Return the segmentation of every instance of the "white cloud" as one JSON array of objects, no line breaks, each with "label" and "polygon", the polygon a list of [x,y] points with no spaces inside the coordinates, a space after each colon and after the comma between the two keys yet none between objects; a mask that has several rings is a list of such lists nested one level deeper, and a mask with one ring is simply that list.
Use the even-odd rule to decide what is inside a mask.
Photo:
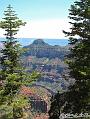
[{"label": "white cloud", "polygon": [[[54,19],[51,19],[47,20],[32,20],[29,22],[27,22],[27,23],[24,27],[20,28],[19,33],[18,31],[17,37],[21,38],[25,37],[23,38],[65,38],[65,36],[62,32],[62,30],[69,30],[70,26],[68,22],[68,20]],[[0,37],[2,37],[1,33],[0,32]]]}]

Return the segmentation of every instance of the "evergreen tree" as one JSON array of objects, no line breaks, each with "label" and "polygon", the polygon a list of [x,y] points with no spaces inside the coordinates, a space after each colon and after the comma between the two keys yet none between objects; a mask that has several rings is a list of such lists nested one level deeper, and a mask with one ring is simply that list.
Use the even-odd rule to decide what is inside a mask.
[{"label": "evergreen tree", "polygon": [[[72,25],[71,31],[70,32],[66,32],[64,31],[65,34],[70,37],[70,44],[73,45],[73,48],[71,48],[71,52],[68,57],[69,58],[68,65],[69,63],[70,72],[70,76],[74,78],[75,79],[75,83],[74,85],[69,87],[69,91],[67,93],[67,102],[68,102],[66,106],[68,112],[69,109],[71,111],[69,112],[78,113],[85,112],[89,112],[90,108],[90,0],[79,0],[74,3],[74,5],[71,5],[70,14],[69,12],[69,17],[71,20],[70,24]],[[78,36],[78,38],[75,37]]]},{"label": "evergreen tree", "polygon": [[[26,84],[27,77],[30,78],[31,76],[26,76],[26,74],[21,66],[20,62],[21,50],[22,49],[19,44],[16,40],[15,36],[17,33],[20,27],[20,26],[24,26],[26,23],[19,19],[13,10],[13,9],[10,4],[7,8],[6,12],[5,10],[4,12],[5,18],[4,16],[3,21],[0,22],[0,28],[4,29],[6,33],[5,32],[6,39],[7,40],[3,41],[4,48],[1,50],[0,63],[0,68],[1,66],[0,73],[0,80],[1,84],[0,89],[0,108],[1,110],[5,110],[6,113],[7,111],[9,115],[10,113],[9,118],[11,115],[11,118],[16,119],[19,113],[21,117],[22,115],[22,107],[24,107],[26,105],[27,101],[25,97],[20,94],[19,93],[20,89],[22,85]],[[35,73],[34,76],[32,73],[32,77],[32,78],[36,78],[36,77]],[[7,116],[6,118],[8,118]]]},{"label": "evergreen tree", "polygon": [[58,91],[54,96],[51,97],[51,104],[50,109],[48,113],[49,113],[49,119],[60,119],[61,109],[62,107],[65,103],[65,93],[60,94]]},{"label": "evergreen tree", "polygon": [[[70,14],[69,12],[69,17],[72,21],[69,23],[73,26],[72,27],[70,32],[63,32],[68,36],[70,36],[70,44],[73,45],[73,48],[71,48],[71,52],[69,56],[68,55],[69,60],[68,62],[70,70],[70,76],[74,78],[75,78],[75,83],[74,85],[69,87],[69,92],[66,94],[68,95],[67,102],[68,100],[67,108],[68,106],[67,111],[69,108],[70,112],[77,113],[85,112],[89,112],[90,100],[90,0],[79,0],[74,3],[74,5],[71,5]],[[75,38],[76,34],[78,37],[79,38]]]},{"label": "evergreen tree", "polygon": [[[90,113],[90,0],[79,0],[75,2],[74,3],[69,10],[70,11],[69,15],[70,21],[69,23],[73,26],[70,28],[70,32],[63,31],[66,35],[67,36],[68,36],[70,40],[69,40],[72,47],[71,46],[71,51],[67,58],[68,58],[67,62],[69,66],[70,72],[70,77],[75,79],[75,83],[74,84],[69,86],[68,91],[62,95],[60,95],[59,102],[58,104],[55,101],[56,100],[58,100],[58,98],[56,98],[57,95],[52,98],[50,112],[49,110],[50,119],[53,119],[52,116],[55,112],[56,109],[58,113],[59,109],[58,110],[57,105],[59,106],[60,103],[60,110],[62,110],[62,112],[67,113],[82,113],[86,112]],[[61,99],[63,99],[63,103],[62,101]],[[54,106],[53,103],[53,101],[54,102]],[[63,106],[63,111],[62,109]],[[63,97],[64,95],[64,99]]]}]

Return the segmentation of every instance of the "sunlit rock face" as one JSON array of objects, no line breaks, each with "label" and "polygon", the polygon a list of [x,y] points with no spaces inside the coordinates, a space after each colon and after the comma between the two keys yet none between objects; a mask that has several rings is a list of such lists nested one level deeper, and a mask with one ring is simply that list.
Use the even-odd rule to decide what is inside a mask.
[{"label": "sunlit rock face", "polygon": [[69,53],[67,52],[69,52],[67,47],[66,46],[64,47],[65,46],[62,47],[57,45],[53,46],[48,44],[49,43],[45,43],[43,39],[36,39],[33,43],[29,45],[24,47],[24,48],[29,49],[23,54],[26,56],[35,56],[39,58],[43,58],[44,57],[52,59],[50,58],[57,58],[55,57],[62,59],[63,60],[65,55]]}]

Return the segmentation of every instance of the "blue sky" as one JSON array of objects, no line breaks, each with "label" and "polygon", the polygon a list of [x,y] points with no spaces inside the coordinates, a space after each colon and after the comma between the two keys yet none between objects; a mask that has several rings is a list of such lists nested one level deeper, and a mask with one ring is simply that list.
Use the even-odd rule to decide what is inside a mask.
[{"label": "blue sky", "polygon": [[[68,13],[69,13],[68,9],[69,9],[71,4],[73,4],[75,0],[0,0],[0,20],[3,16],[3,11],[7,9],[5,8],[9,5],[7,4],[11,4],[18,15],[18,17],[22,19],[27,22],[27,24],[26,26],[21,28],[17,36],[18,37],[29,37],[34,38],[32,37],[44,38],[62,38],[65,36],[61,33],[64,27],[67,31],[69,27],[67,16],[68,18]],[[0,32],[3,33],[3,31]],[[59,33],[60,31],[60,35]],[[1,36],[2,38],[2,35]]]}]

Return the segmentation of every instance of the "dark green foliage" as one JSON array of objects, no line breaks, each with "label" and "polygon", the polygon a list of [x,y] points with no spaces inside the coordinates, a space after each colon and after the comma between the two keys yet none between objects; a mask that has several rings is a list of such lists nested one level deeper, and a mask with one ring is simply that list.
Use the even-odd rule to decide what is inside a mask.
[{"label": "dark green foliage", "polygon": [[60,101],[60,97],[59,93],[56,95],[51,97],[51,105],[50,109],[48,113],[49,113],[49,119],[59,119],[60,113],[60,106],[59,101],[60,103],[59,99]]},{"label": "dark green foliage", "polygon": [[60,94],[59,91],[58,93],[51,97],[51,105],[50,109],[48,113],[49,113],[49,119],[60,119],[61,107],[64,105],[65,101],[65,93]]},{"label": "dark green foliage", "polygon": [[[66,105],[69,105],[67,109],[68,110],[70,110],[70,112],[77,113],[84,112],[88,112],[88,106],[90,106],[90,0],[80,0],[78,3],[78,1],[73,5],[71,5],[70,13],[69,14],[69,18],[73,20],[69,23],[72,24],[71,32],[63,32],[68,36],[70,36],[70,44],[74,46],[73,47],[71,50],[71,54],[68,57],[70,61],[68,62],[70,70],[70,73],[71,77],[75,78],[75,82],[76,81],[74,85],[69,87],[68,98],[67,96],[68,104]],[[77,35],[78,35],[78,38],[75,38],[73,37]]]},{"label": "dark green foliage", "polygon": [[[6,39],[7,40],[3,41],[4,47],[1,51],[0,62],[1,69],[0,70],[0,84],[1,82],[0,89],[0,110],[5,110],[6,116],[8,112],[9,117],[7,115],[7,118],[13,118],[11,117],[15,118],[15,110],[17,110],[23,108],[27,102],[26,98],[20,94],[19,95],[19,91],[22,85],[24,85],[27,78],[26,74],[24,72],[23,68],[21,67],[20,60],[20,56],[22,52],[21,48],[17,41],[15,39],[14,35],[16,35],[18,30],[20,26],[25,25],[25,22],[22,22],[22,20],[18,20],[20,19],[16,16],[15,11],[13,11],[11,6],[10,5],[7,7],[7,11],[4,11],[5,18],[2,19],[4,20],[0,22],[0,28],[4,29],[6,33],[5,32]],[[30,78],[29,75],[28,78]]]},{"label": "dark green foliage", "polygon": [[[67,62],[69,66],[70,72],[70,76],[75,79],[75,81],[74,85],[69,86],[68,91],[62,95],[66,98],[63,98],[63,101],[64,103],[59,99],[60,102],[57,104],[62,103],[62,106],[60,106],[60,110],[62,110],[61,112],[68,113],[86,113],[84,112],[90,113],[90,0],[80,0],[73,3],[75,4],[70,6],[72,7],[69,9],[70,13],[69,14],[69,18],[71,19],[70,24],[72,25],[71,30],[70,32],[62,31],[67,35],[65,36],[69,36],[70,42],[70,43],[72,46],[70,54],[68,56],[68,60]],[[52,113],[55,113],[53,108],[55,107],[56,110],[57,103],[56,102],[53,107],[53,104],[51,101],[51,107]],[[54,96],[53,103],[56,99]],[[59,110],[57,107],[58,111],[60,111]],[[52,119],[54,118],[49,118]],[[77,35],[77,39],[76,37]],[[62,109],[63,106],[63,110]]]},{"label": "dark green foliage", "polygon": [[[70,112],[77,113],[83,112],[87,112],[89,111],[88,108],[90,105],[90,0],[80,0],[78,3],[78,1],[73,4],[75,5],[71,5],[70,13],[69,14],[69,18],[73,20],[69,23],[72,24],[72,27],[70,32],[63,32],[68,36],[70,36],[70,44],[74,46],[73,47],[71,50],[71,54],[68,57],[70,61],[68,62],[70,70],[70,76],[74,78],[75,78],[75,83],[74,85],[69,87],[69,90],[67,99],[68,103],[67,105],[69,105],[67,109],[68,110],[70,110]],[[78,38],[75,38],[76,35],[78,35]]]}]

